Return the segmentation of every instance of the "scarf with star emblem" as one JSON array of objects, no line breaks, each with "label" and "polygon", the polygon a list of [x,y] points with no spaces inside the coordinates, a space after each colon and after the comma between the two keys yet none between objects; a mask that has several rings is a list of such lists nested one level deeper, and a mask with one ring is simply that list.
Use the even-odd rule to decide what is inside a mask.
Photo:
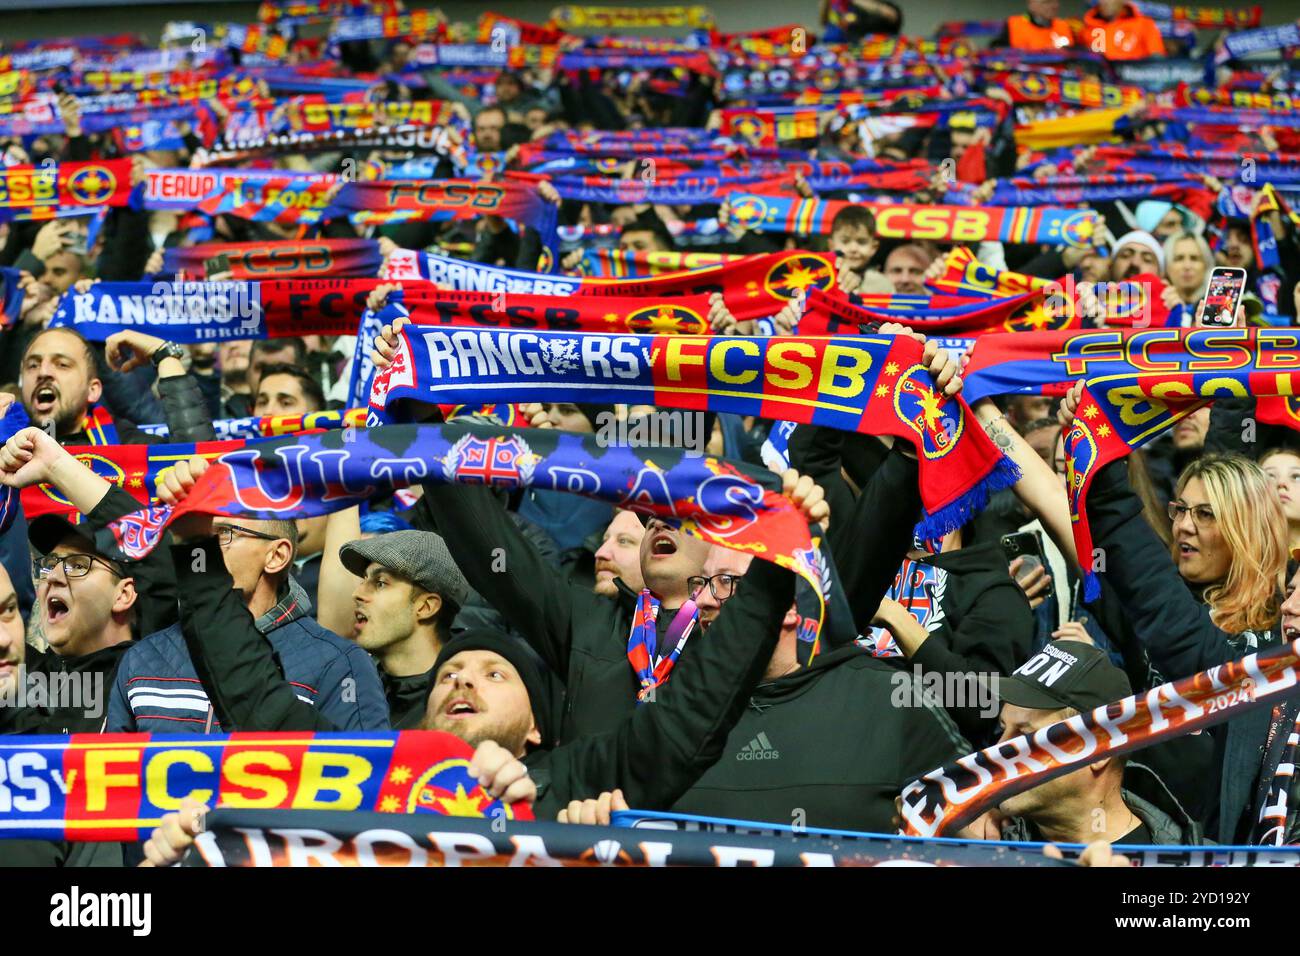
[{"label": "scarf with star emblem", "polygon": [[[382,277],[387,280],[405,281],[425,279],[444,289],[495,294],[516,293],[568,297],[564,306],[601,320],[588,331],[609,331],[609,314],[632,315],[652,299],[678,305],[704,319],[708,314],[707,296],[720,292],[733,316],[741,320],[771,316],[794,299],[813,290],[833,288],[837,277],[833,255],[798,250],[729,258],[644,278],[599,278],[549,275],[489,266],[436,254],[399,250],[389,256]],[[691,322],[681,331],[703,331],[708,325]],[[597,303],[584,302],[588,298],[600,299]],[[688,318],[684,313],[671,321]]]},{"label": "scarf with star emblem", "polygon": [[190,795],[216,806],[256,785],[247,768],[251,765],[276,765],[280,787],[260,804],[264,809],[362,810],[394,814],[420,813],[532,821],[530,803],[504,804],[488,795],[468,771],[474,748],[453,735],[441,731],[353,732],[343,733],[286,732],[173,737],[144,734],[117,734],[112,743],[100,747],[101,735],[10,736],[0,743],[0,760],[20,760],[35,791],[54,798],[19,801],[6,811],[0,837],[84,841],[137,841],[146,839],[165,814]]},{"label": "scarf with star emblem", "polygon": [[91,209],[128,206],[131,196],[131,160],[57,163],[48,166],[18,165],[0,169],[0,221],[50,218],[58,214],[61,208]]},{"label": "scarf with star emblem", "polygon": [[[1102,220],[1094,210],[1050,207],[976,207],[940,205],[911,205],[873,202],[866,204],[876,216],[876,236],[891,239],[928,239],[943,242],[972,242],[991,241],[1085,247]],[[762,232],[794,233],[800,235],[829,235],[835,216],[852,202],[749,193],[731,194],[731,215],[736,221]]]},{"label": "scarf with star emblem", "polygon": [[915,446],[920,463],[919,488],[926,515],[919,528],[924,537],[938,537],[963,524],[983,507],[990,494],[1017,481],[1018,470],[973,422],[963,398],[935,393],[933,380],[921,361],[923,346],[908,336],[710,336],[685,334],[645,335],[406,326],[399,332],[393,362],[375,377],[370,398],[373,423],[390,420],[390,407],[401,400],[495,402],[647,403],[671,409],[736,413],[903,438]]}]

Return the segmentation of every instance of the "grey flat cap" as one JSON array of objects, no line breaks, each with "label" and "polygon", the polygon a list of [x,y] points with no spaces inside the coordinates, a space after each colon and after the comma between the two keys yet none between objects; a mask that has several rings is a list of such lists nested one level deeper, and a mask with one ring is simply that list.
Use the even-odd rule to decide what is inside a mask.
[{"label": "grey flat cap", "polygon": [[435,533],[415,530],[401,530],[347,543],[340,550],[341,563],[353,574],[363,578],[369,563],[376,563],[410,580],[421,588],[439,595],[461,607],[466,604],[470,591],[468,583],[456,565],[442,537]]}]

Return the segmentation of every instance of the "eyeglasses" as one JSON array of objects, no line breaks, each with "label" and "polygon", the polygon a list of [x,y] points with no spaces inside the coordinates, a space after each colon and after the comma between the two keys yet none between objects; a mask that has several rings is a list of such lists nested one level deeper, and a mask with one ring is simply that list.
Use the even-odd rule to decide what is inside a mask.
[{"label": "eyeglasses", "polygon": [[271,541],[280,540],[277,536],[260,532],[235,525],[222,525],[215,528],[219,543],[222,548],[228,548],[233,541],[236,533],[259,539]]},{"label": "eyeglasses", "polygon": [[39,579],[47,578],[57,566],[62,565],[65,576],[70,579],[83,577],[89,573],[93,564],[98,562],[119,578],[126,577],[122,572],[106,561],[93,555],[81,553],[71,553],[61,555],[49,554],[33,560],[33,573]]},{"label": "eyeglasses", "polygon": [[713,597],[719,601],[725,601],[734,595],[740,575],[721,573],[711,577],[699,576],[692,576],[687,578],[688,587],[694,597],[707,586]]},{"label": "eyeglasses", "polygon": [[1170,502],[1167,507],[1168,517],[1175,522],[1184,515],[1191,512],[1193,524],[1198,527],[1214,524],[1216,517],[1211,506],[1206,504],[1190,506],[1180,502]]}]

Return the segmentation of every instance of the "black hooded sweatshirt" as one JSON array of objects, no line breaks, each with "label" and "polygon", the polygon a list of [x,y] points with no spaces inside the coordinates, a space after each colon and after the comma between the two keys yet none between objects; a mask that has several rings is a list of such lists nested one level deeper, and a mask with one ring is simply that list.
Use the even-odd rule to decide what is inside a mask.
[{"label": "black hooded sweatshirt", "polygon": [[[894,831],[895,797],[909,781],[971,750],[939,703],[916,691],[914,677],[854,646],[819,655],[809,666],[755,688],[719,759],[674,806],[676,812],[823,828],[885,833]],[[802,819],[793,818],[794,807],[803,811]]]}]

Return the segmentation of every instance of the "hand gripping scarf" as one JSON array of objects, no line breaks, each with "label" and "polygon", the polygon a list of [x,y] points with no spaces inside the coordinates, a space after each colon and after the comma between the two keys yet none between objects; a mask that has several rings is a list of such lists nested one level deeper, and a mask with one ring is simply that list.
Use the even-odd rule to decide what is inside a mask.
[{"label": "hand gripping scarf", "polygon": [[1087,490],[1096,471],[1154,439],[1170,426],[1220,396],[1256,397],[1258,421],[1300,429],[1300,406],[1293,397],[1300,389],[1300,329],[1185,329],[1163,328],[1139,330],[1112,329],[1080,332],[1052,332],[985,337],[974,350],[967,371],[965,392],[971,399],[1008,392],[1062,394],[1079,378],[1087,382],[1065,443],[1068,492],[1078,554],[1085,565],[1085,599],[1094,600],[1100,586],[1091,568],[1093,549],[1086,508]]},{"label": "hand gripping scarf", "polygon": [[905,336],[780,337],[576,334],[406,327],[399,333],[397,350],[391,365],[375,377],[369,402],[377,422],[390,404],[404,398],[422,401],[564,401],[582,403],[647,403],[668,408],[735,413],[898,437],[913,443],[920,462],[920,492],[927,514],[921,524],[924,537],[937,537],[960,526],[985,505],[988,495],[1017,481],[1018,470],[972,422],[965,400],[936,395],[930,375],[921,363],[922,345]]},{"label": "hand gripping scarf", "polygon": [[21,768],[30,787],[29,796],[14,800],[0,819],[0,838],[88,841],[143,841],[187,796],[216,805],[330,811],[366,810],[387,814],[416,813],[532,820],[529,803],[504,804],[491,798],[467,772],[473,748],[451,734],[434,731],[295,733],[243,732],[184,737],[138,734],[5,737],[0,744],[0,760]]},{"label": "hand gripping scarf", "polygon": [[1117,756],[1205,728],[1274,702],[1281,695],[1293,693],[1300,682],[1300,642],[1293,643],[1239,659],[1062,720],[1034,732],[969,754],[914,780],[902,789],[903,835],[932,837],[954,835],[984,812],[1010,797],[1099,759]]}]

